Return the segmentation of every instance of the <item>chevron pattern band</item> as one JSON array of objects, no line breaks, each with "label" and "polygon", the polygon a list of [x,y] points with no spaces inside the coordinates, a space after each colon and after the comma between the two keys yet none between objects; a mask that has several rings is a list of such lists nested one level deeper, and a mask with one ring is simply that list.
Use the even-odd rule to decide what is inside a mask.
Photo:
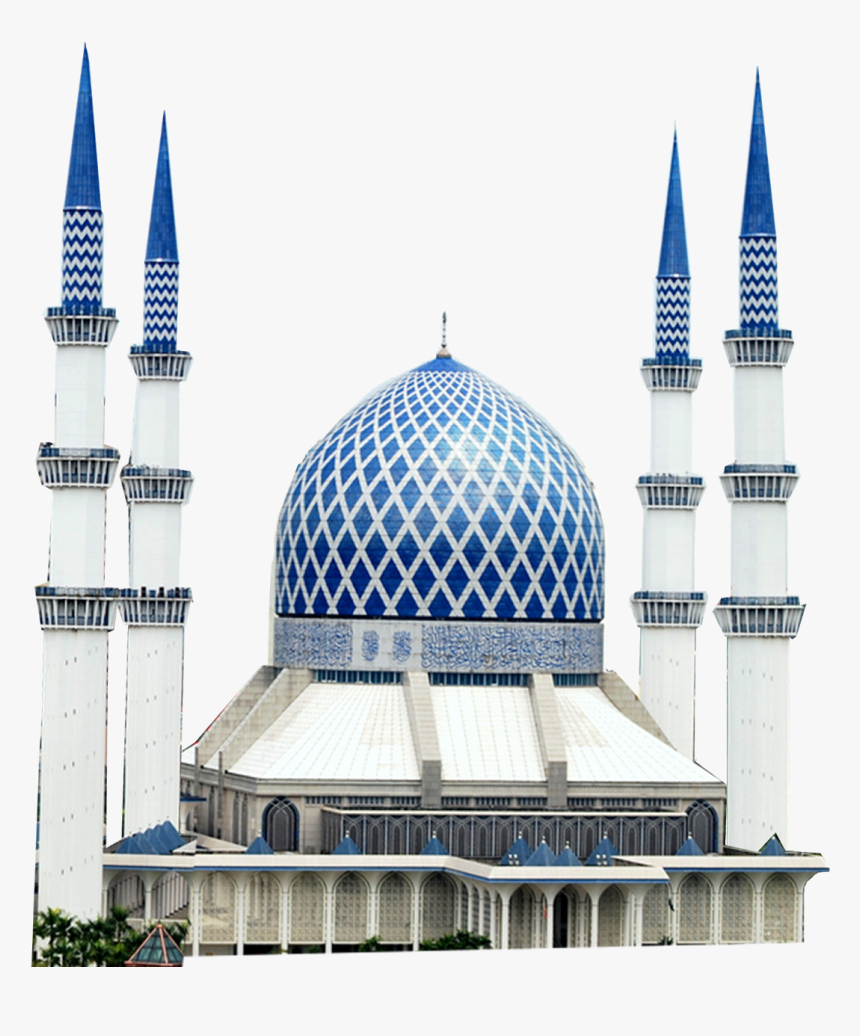
[{"label": "chevron pattern band", "polygon": [[690,333],[690,281],[688,277],[673,276],[671,277],[657,277],[656,282],[656,310],[655,351],[657,359],[675,360],[681,355],[689,355]]},{"label": "chevron pattern band", "polygon": [[75,307],[77,311],[86,312],[100,307],[102,302],[103,237],[103,214],[100,210],[86,209],[67,209],[63,213],[62,278],[62,305]]},{"label": "chevron pattern band", "polygon": [[778,328],[777,246],[775,236],[741,237],[740,244],[740,325],[741,330],[753,329],[772,330]]},{"label": "chevron pattern band", "polygon": [[144,299],[144,347],[149,351],[167,353],[176,351],[177,341],[179,264],[175,262],[145,262]]}]

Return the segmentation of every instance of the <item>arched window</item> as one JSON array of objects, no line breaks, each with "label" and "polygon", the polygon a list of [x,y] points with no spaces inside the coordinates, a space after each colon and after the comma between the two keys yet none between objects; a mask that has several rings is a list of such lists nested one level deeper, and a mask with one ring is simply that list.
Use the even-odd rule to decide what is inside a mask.
[{"label": "arched window", "polygon": [[340,878],[335,887],[334,934],[334,943],[357,943],[367,939],[368,905],[369,896],[367,882],[358,874],[352,871]]},{"label": "arched window", "polygon": [[435,939],[447,934],[453,934],[456,928],[456,890],[452,879],[446,875],[437,873],[426,880],[421,890],[422,900],[421,934],[422,940]]},{"label": "arched window", "polygon": [[264,836],[269,845],[275,852],[288,851],[296,851],[298,847],[298,812],[295,806],[288,798],[276,798],[266,806],[263,816],[263,824]]},{"label": "arched window", "polygon": [[511,897],[509,905],[509,948],[513,949],[522,948],[532,948],[534,944],[536,906],[534,894],[529,886],[520,886]]},{"label": "arched window", "polygon": [[764,925],[763,942],[792,942],[796,940],[796,911],[797,893],[795,884],[790,877],[784,874],[775,874],[767,882],[764,889],[763,919]]},{"label": "arched window", "polygon": [[200,895],[200,942],[204,944],[209,943],[224,943],[231,944],[236,942],[236,931],[235,884],[228,874],[221,872],[214,872],[208,876],[201,886]]},{"label": "arched window", "polygon": [[692,836],[704,853],[717,852],[717,815],[714,809],[708,802],[698,801],[687,809],[687,833]]},{"label": "arched window", "polygon": [[721,901],[721,942],[748,943],[754,940],[753,914],[754,910],[754,888],[749,878],[742,874],[733,874],[724,882],[720,891]]},{"label": "arched window", "polygon": [[280,942],[281,892],[280,883],[274,875],[264,872],[253,875],[246,885],[245,892],[245,913],[246,921],[245,942],[252,943],[274,944]]},{"label": "arched window", "polygon": [[649,889],[645,897],[643,905],[643,918],[642,943],[648,945],[656,945],[663,944],[669,939],[670,921],[669,923],[668,890],[667,885],[655,885]]},{"label": "arched window", "polygon": [[290,943],[319,944],[324,942],[324,930],[325,890],[323,883],[314,873],[305,872],[293,881],[290,891],[291,902],[290,917]]},{"label": "arched window", "polygon": [[402,874],[392,873],[383,880],[379,888],[379,919],[378,934],[381,942],[404,944],[412,941],[412,885]]},{"label": "arched window", "polygon": [[152,898],[151,917],[164,920],[172,918],[187,907],[189,902],[189,890],[188,883],[184,875],[180,872],[172,871],[161,876],[156,882],[152,890]]},{"label": "arched window", "polygon": [[609,886],[601,895],[598,906],[598,946],[620,946],[624,944],[623,934],[624,906],[621,894],[616,886]]},{"label": "arched window", "polygon": [[712,895],[710,882],[701,874],[691,874],[685,878],[680,888],[679,903],[679,943],[708,943],[712,941],[711,916]]}]

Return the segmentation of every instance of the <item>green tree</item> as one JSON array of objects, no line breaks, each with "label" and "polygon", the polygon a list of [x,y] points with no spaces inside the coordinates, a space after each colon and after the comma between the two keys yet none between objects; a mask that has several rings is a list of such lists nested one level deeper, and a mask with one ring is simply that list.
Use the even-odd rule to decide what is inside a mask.
[{"label": "green tree", "polygon": [[465,950],[492,949],[491,940],[486,936],[464,930],[460,930],[452,935],[445,935],[437,939],[425,940],[420,943],[419,950]]}]

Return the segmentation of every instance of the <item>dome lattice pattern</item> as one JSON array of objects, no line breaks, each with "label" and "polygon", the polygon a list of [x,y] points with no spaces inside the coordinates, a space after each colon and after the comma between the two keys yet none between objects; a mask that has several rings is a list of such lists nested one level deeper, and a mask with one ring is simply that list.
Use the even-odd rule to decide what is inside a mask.
[{"label": "dome lattice pattern", "polygon": [[603,617],[603,530],[598,505],[578,458],[534,411],[484,376],[451,359],[438,358],[391,381],[364,400],[309,452],[297,471],[280,514],[277,551],[276,612],[282,616],[347,616],[600,621]]}]

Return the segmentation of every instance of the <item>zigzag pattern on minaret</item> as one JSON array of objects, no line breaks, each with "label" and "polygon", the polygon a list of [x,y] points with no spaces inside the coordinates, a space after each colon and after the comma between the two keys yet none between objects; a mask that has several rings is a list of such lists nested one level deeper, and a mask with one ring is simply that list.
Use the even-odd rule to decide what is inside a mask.
[{"label": "zigzag pattern on minaret", "polygon": [[145,262],[144,304],[144,346],[149,349],[165,352],[176,352],[177,342],[179,264],[175,262]]},{"label": "zigzag pattern on minaret", "polygon": [[62,304],[89,307],[100,307],[102,302],[103,230],[103,214],[100,210],[74,209],[63,212],[62,275]]},{"label": "zigzag pattern on minaret", "polygon": [[655,353],[658,359],[667,358],[676,358],[681,354],[689,354],[690,332],[690,279],[685,277],[657,277],[656,285]]},{"label": "zigzag pattern on minaret", "polygon": [[761,237],[741,237],[740,242],[740,328],[744,330],[753,328],[774,329],[778,328],[777,246],[775,236]]}]

